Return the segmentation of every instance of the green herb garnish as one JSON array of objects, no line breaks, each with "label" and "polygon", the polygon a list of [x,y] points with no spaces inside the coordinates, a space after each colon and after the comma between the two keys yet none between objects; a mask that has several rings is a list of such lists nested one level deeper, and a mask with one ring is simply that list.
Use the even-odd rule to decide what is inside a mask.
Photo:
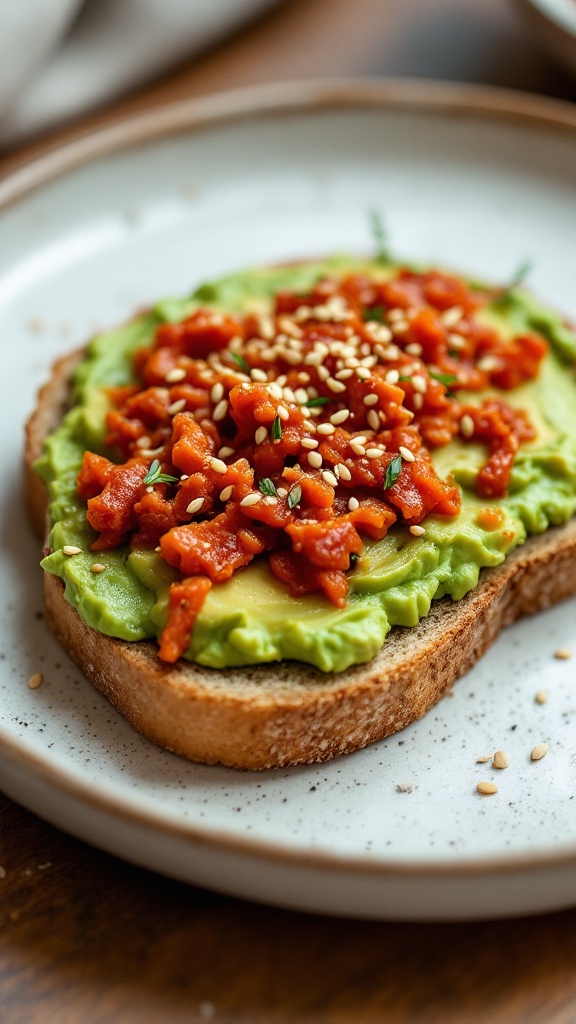
[{"label": "green herb garnish", "polygon": [[250,375],[250,368],[244,359],[239,354],[232,352],[228,352],[230,357],[238,366],[244,374]]},{"label": "green herb garnish", "polygon": [[402,457],[398,455],[391,461],[387,467],[384,484],[384,489],[386,490],[392,487],[395,483],[400,475],[402,468]]},{"label": "green herb garnish", "polygon": [[400,375],[398,379],[398,382],[411,382],[412,378],[410,376]]},{"label": "green herb garnish", "polygon": [[161,465],[158,459],[154,459],[151,464],[146,475],[143,480],[143,485],[152,485],[158,483],[178,483],[178,478],[161,472]]},{"label": "green herb garnish", "polygon": [[321,397],[312,398],[305,403],[306,407],[310,407],[311,408],[324,406],[334,400],[329,397],[325,396],[319,396]]},{"label": "green herb garnish", "polygon": [[272,424],[271,431],[271,436],[273,441],[277,441],[281,440],[282,436],[282,429],[281,420],[278,414],[274,419]]},{"label": "green herb garnish", "polygon": [[291,489],[288,495],[287,500],[288,507],[292,509],[298,504],[302,497],[302,489],[300,484],[295,484]]},{"label": "green herb garnish", "polygon": [[452,374],[445,374],[437,373],[430,371],[429,372],[430,377],[436,381],[441,383],[448,387],[457,381],[457,376]]},{"label": "green herb garnish", "polygon": [[533,268],[533,260],[527,259],[521,263],[513,274],[508,285],[502,293],[494,299],[494,304],[499,305],[503,305],[510,301],[515,291],[524,284],[526,278]]},{"label": "green herb garnish", "polygon": [[352,552],[349,556],[349,569],[353,569],[356,565],[359,559],[360,559],[360,555],[356,553]]},{"label": "green herb garnish", "polygon": [[378,262],[387,263],[391,262],[387,242],[386,233],[381,215],[378,210],[372,210],[369,215],[371,232],[376,246],[376,258]]},{"label": "green herb garnish", "polygon": [[362,314],[364,322],[373,320],[381,323],[384,322],[385,314],[385,307],[382,305],[377,305],[370,307],[365,307]]},{"label": "green herb garnish", "polygon": [[270,496],[277,496],[277,490],[275,485],[270,478],[263,478],[258,485],[260,491],[263,495]]}]

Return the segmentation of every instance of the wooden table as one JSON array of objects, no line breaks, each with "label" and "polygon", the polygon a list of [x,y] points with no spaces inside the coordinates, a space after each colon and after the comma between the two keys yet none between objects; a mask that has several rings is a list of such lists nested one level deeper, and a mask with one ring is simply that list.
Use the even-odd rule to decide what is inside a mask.
[{"label": "wooden table", "polygon": [[[0,1019],[3,1024],[158,1024],[215,1020],[232,1024],[369,1024],[382,1021],[411,1024],[573,1024],[576,1019],[576,911],[519,921],[453,925],[399,925],[327,919],[261,907],[172,882],[108,856],[64,835],[0,795]],[[115,116],[181,97],[267,80],[333,75],[392,74],[480,81],[576,99],[576,85],[543,57],[506,0],[433,0],[293,0],[282,5],[214,52],[104,111],[0,157],[0,176],[27,159]]]}]

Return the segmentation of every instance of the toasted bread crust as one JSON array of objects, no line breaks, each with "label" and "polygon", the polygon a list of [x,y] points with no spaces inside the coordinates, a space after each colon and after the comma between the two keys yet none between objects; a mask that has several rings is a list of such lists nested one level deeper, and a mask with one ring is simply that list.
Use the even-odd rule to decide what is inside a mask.
[{"label": "toasted bread crust", "polygon": [[[499,567],[482,571],[480,584],[458,603],[447,599],[433,603],[431,612],[415,629],[393,628],[381,652],[370,662],[329,677],[309,665],[288,662],[217,671],[182,661],[171,667],[160,663],[155,642],[126,642],[105,636],[86,625],[65,598],[62,581],[46,572],[44,587],[47,620],[54,634],[91,681],[140,732],[159,745],[195,761],[248,769],[259,769],[324,760],[357,749],[397,731],[423,715],[474,664],[504,628],[520,616],[540,611],[576,592],[576,520],[530,539]],[[68,401],[70,373],[79,357],[78,352],[56,364],[51,379],[39,394],[38,404],[26,427],[26,497],[31,520],[37,532],[43,536],[47,505],[47,490],[32,468],[46,437],[59,422]]]}]

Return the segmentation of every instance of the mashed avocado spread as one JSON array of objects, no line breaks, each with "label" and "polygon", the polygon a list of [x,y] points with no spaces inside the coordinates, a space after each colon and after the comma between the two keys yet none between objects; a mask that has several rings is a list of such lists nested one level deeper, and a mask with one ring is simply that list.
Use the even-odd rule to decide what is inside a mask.
[{"label": "mashed avocado spread", "polygon": [[[496,500],[479,497],[475,489],[476,476],[487,457],[486,445],[456,439],[431,451],[435,470],[444,481],[452,475],[462,491],[462,509],[456,516],[427,515],[422,535],[415,535],[405,526],[393,526],[381,541],[367,540],[355,567],[347,574],[350,589],[345,607],[339,608],[318,593],[297,597],[271,573],[266,559],[260,556],[228,580],[212,586],[197,617],[185,658],[216,669],[295,658],[327,672],[338,672],[376,656],[392,625],[415,626],[429,611],[432,600],[447,596],[457,601],[477,584],[481,568],[497,565],[529,535],[567,522],[576,510],[576,391],[573,368],[576,357],[576,335],[565,327],[560,317],[540,307],[529,294],[516,289],[478,311],[478,318],[508,337],[529,330],[541,333],[551,346],[536,378],[504,392],[508,405],[527,411],[538,436],[522,446],[515,457],[506,497]],[[304,295],[325,275],[356,271],[369,275],[386,273],[370,264],[336,260],[325,263],[245,272],[199,288],[189,300],[166,300],[128,325],[94,338],[75,373],[73,406],[47,444],[37,467],[50,489],[51,553],[41,562],[44,569],[64,580],[66,597],[86,623],[105,634],[129,641],[158,636],[166,624],[169,588],[180,574],[154,550],[133,550],[128,544],[95,553],[90,549],[96,535],[86,519],[86,502],[77,495],[76,482],[85,449],[104,453],[105,419],[110,403],[104,388],[125,386],[132,380],[132,354],[151,343],[159,324],[180,322],[200,306],[234,312],[267,311],[275,293],[286,290]],[[472,405],[488,396],[485,390],[480,396],[468,391],[465,401]],[[70,546],[81,550],[72,558],[63,553]]]}]

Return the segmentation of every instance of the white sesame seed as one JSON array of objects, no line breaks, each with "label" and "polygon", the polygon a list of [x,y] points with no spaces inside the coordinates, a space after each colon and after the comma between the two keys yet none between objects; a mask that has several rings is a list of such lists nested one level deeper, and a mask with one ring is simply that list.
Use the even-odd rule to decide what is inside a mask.
[{"label": "white sesame seed", "polygon": [[538,690],[535,695],[535,699],[536,703],[541,704],[541,705],[547,703],[548,699],[548,692],[545,690]]},{"label": "white sesame seed", "polygon": [[278,400],[282,399],[283,395],[281,386],[276,382],[270,382],[268,385],[268,390],[271,395]]},{"label": "white sesame seed", "polygon": [[355,371],[358,378],[362,380],[368,380],[371,376],[370,370],[368,368],[361,366],[357,366],[356,371]]},{"label": "white sesame seed", "polygon": [[234,454],[234,449],[228,446],[224,446],[219,449],[218,454],[219,458],[223,459],[228,457]]},{"label": "white sesame seed", "polygon": [[427,382],[425,377],[421,375],[415,374],[412,378],[412,383],[415,391],[421,394],[425,394],[427,389]]},{"label": "white sesame seed", "polygon": [[302,321],[306,320],[310,318],[312,312],[311,307],[306,305],[302,305],[296,309],[293,315],[296,321]]},{"label": "white sesame seed", "polygon": [[363,404],[368,407],[378,404],[379,398],[377,394],[372,393],[367,395],[363,399]]},{"label": "white sesame seed", "polygon": [[483,357],[478,361],[477,366],[481,371],[489,373],[500,368],[500,361],[494,356],[488,355]]},{"label": "white sesame seed", "polygon": [[183,481],[189,478],[189,474],[181,474],[180,479],[180,481]]},{"label": "white sesame seed", "polygon": [[30,689],[34,689],[39,688],[43,681],[43,676],[40,672],[32,674],[28,680],[28,686]]},{"label": "white sesame seed", "polygon": [[425,534],[425,528],[419,525],[413,525],[409,527],[409,532],[414,536],[421,536]]},{"label": "white sesame seed", "polygon": [[406,314],[404,310],[398,307],[396,307],[388,311],[387,315],[387,319],[391,322],[404,319]]},{"label": "white sesame seed", "polygon": [[308,394],[305,388],[300,387],[295,390],[294,394],[294,398],[297,403],[301,405],[305,405],[309,399]]},{"label": "white sesame seed", "polygon": [[260,368],[254,368],[250,371],[250,375],[253,381],[260,383],[264,383],[268,380],[266,372]]},{"label": "white sesame seed", "polygon": [[414,454],[406,447],[401,445],[399,448],[399,453],[404,460],[408,462],[414,462],[415,458]]},{"label": "white sesame seed", "polygon": [[323,480],[331,486],[336,487],[338,483],[336,476],[332,472],[328,471],[323,471],[322,476]]},{"label": "white sesame seed", "polygon": [[100,574],[106,570],[106,565],[101,563],[94,563],[91,567],[91,571],[96,574]]},{"label": "white sesame seed", "polygon": [[493,783],[489,781],[482,781],[477,784],[477,790],[479,794],[484,795],[493,795],[498,793],[498,787]]},{"label": "white sesame seed", "polygon": [[330,422],[335,425],[338,425],[345,422],[351,414],[349,409],[342,409],[331,415]]},{"label": "white sesame seed", "polygon": [[68,556],[72,556],[80,554],[82,550],[81,548],[73,545],[64,545],[62,550],[64,555]]},{"label": "white sesame seed", "polygon": [[473,418],[468,414],[464,414],[460,420],[460,430],[463,436],[468,438],[472,436],[474,433],[475,428]]},{"label": "white sesame seed", "polygon": [[183,398],[173,402],[168,408],[167,411],[170,415],[175,415],[184,409],[186,405],[186,400],[187,399]]},{"label": "white sesame seed", "polygon": [[284,498],[287,496],[288,492],[287,488],[280,487],[278,488],[277,489],[277,494],[280,498]]},{"label": "white sesame seed", "polygon": [[243,498],[240,503],[240,507],[250,507],[255,505],[261,501],[262,495],[258,492],[252,492]]},{"label": "white sesame seed", "polygon": [[399,380],[400,375],[398,369],[391,369],[385,374],[385,378],[386,383],[393,385],[397,384]]},{"label": "white sesame seed", "polygon": [[418,392],[414,392],[412,400],[415,409],[418,410],[422,409],[424,402],[424,395]]},{"label": "white sesame seed", "polygon": [[335,467],[335,473],[337,469],[339,478],[340,479],[346,481],[351,481],[351,473],[349,469],[346,465],[342,463],[338,463]]},{"label": "white sesame seed", "polygon": [[220,474],[225,474],[228,470],[228,468],[224,462],[219,458],[211,457],[209,460],[209,466],[216,472]]},{"label": "white sesame seed", "polygon": [[381,457],[383,453],[380,448],[372,447],[367,448],[365,453],[367,458],[372,459]]},{"label": "white sesame seed", "polygon": [[409,325],[407,320],[396,320],[393,325],[393,330],[394,334],[400,334],[404,333],[409,329]]},{"label": "white sesame seed", "polygon": [[365,456],[366,450],[364,446],[356,440],[352,440],[350,443],[350,446],[354,454],[361,456]]},{"label": "white sesame seed", "polygon": [[221,491],[219,495],[219,499],[223,502],[227,502],[231,498],[233,491],[233,485],[229,485]]},{"label": "white sesame seed", "polygon": [[179,367],[175,367],[166,374],[165,379],[167,383],[175,383],[180,381],[185,378],[186,372],[183,368]]},{"label": "white sesame seed", "polygon": [[488,755],[483,755],[476,758],[476,762],[477,764],[481,764],[486,763],[492,760],[492,755],[490,754]]},{"label": "white sesame seed", "polygon": [[466,339],[461,334],[453,333],[449,333],[447,336],[447,340],[450,348],[456,350],[461,350],[466,347],[467,343]]},{"label": "white sesame seed", "polygon": [[346,391],[346,385],[342,382],[335,379],[329,376],[326,382],[328,388],[334,393],[340,393]]},{"label": "white sesame seed", "polygon": [[216,406],[213,412],[213,419],[215,423],[222,420],[226,417],[228,410],[228,402],[226,399],[222,399]]},{"label": "white sesame seed", "polygon": [[288,402],[292,403],[296,402],[294,391],[290,387],[286,386],[283,389],[283,399]]},{"label": "white sesame seed", "polygon": [[453,306],[443,312],[440,318],[445,327],[454,327],[462,318],[464,310],[459,306]]},{"label": "white sesame seed", "polygon": [[317,426],[317,433],[324,435],[330,435],[335,432],[335,428],[333,424],[324,422]]},{"label": "white sesame seed", "polygon": [[378,414],[375,409],[370,409],[367,415],[367,420],[368,424],[373,430],[377,431],[380,427],[380,422]]},{"label": "white sesame seed", "polygon": [[243,346],[243,340],[241,336],[235,335],[230,340],[228,344],[229,350],[233,352],[238,352]]},{"label": "white sesame seed", "polygon": [[417,357],[421,356],[423,351],[422,346],[418,343],[415,342],[407,345],[405,349],[406,353],[412,356]]},{"label": "white sesame seed", "polygon": [[548,744],[544,743],[540,743],[533,748],[531,752],[531,760],[534,761],[542,759],[548,752],[549,748]]},{"label": "white sesame seed", "polygon": [[509,760],[508,756],[505,751],[499,750],[494,753],[493,762],[493,767],[496,769],[505,769],[509,764]]},{"label": "white sesame seed", "polygon": [[284,405],[279,405],[277,409],[277,413],[281,420],[285,421],[289,419],[290,414]]},{"label": "white sesame seed", "polygon": [[212,386],[210,393],[210,397],[213,403],[217,404],[223,398],[224,392],[224,387],[221,382],[217,382]]},{"label": "white sesame seed", "polygon": [[377,321],[367,321],[364,326],[366,331],[374,341],[377,341],[381,343],[387,343],[392,339],[393,335],[389,327],[380,323]]},{"label": "white sesame seed", "polygon": [[319,468],[322,464],[322,457],[319,452],[314,451],[310,451],[307,457],[308,464],[314,468]]},{"label": "white sesame seed", "polygon": [[338,371],[335,375],[335,379],[340,380],[340,381],[349,379],[354,374],[354,370],[351,368],[345,368]]},{"label": "white sesame seed", "polygon": [[146,488],[146,492],[149,493],[153,493],[154,491],[154,486],[150,485],[149,484]]},{"label": "white sesame seed", "polygon": [[356,511],[359,507],[359,501],[355,497],[351,497],[348,502],[348,507],[350,511]]},{"label": "white sesame seed", "polygon": [[147,435],[143,435],[137,439],[135,443],[136,447],[140,449],[146,449],[151,443],[151,438]]},{"label": "white sesame seed", "polygon": [[254,438],[256,444],[260,444],[267,440],[268,436],[268,429],[264,426],[259,426],[255,432]]},{"label": "white sesame seed", "polygon": [[312,421],[308,419],[304,419],[302,422],[302,427],[307,430],[314,432],[316,431],[316,424]]},{"label": "white sesame seed", "polygon": [[258,318],[258,331],[261,337],[268,341],[272,340],[275,336],[275,327],[274,322],[271,316],[264,314]]},{"label": "white sesame seed", "polygon": [[308,437],[303,437],[300,442],[302,447],[308,449],[313,449],[317,448],[319,443],[316,439]]},{"label": "white sesame seed", "polygon": [[317,369],[318,376],[321,381],[327,381],[330,377],[330,372],[328,368],[320,364]]},{"label": "white sesame seed", "polygon": [[186,512],[189,514],[194,514],[199,511],[202,507],[204,503],[204,497],[199,497],[193,500],[187,505]]}]

